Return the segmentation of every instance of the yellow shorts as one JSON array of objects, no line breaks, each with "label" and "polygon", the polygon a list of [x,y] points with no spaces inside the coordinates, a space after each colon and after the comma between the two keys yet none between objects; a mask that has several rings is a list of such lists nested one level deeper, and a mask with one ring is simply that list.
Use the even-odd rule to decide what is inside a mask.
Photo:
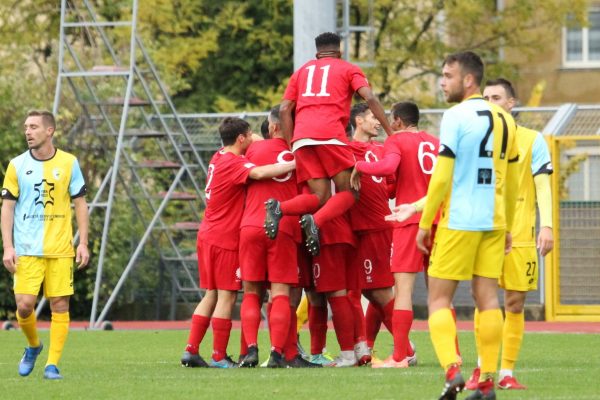
[{"label": "yellow shorts", "polygon": [[38,296],[43,281],[44,285],[44,296],[48,298],[54,297],[69,296],[74,293],[73,282],[73,258],[69,257],[57,258],[50,258],[31,256],[19,256],[17,262],[13,288],[15,294],[28,294]]},{"label": "yellow shorts", "polygon": [[538,270],[539,268],[537,250],[535,246],[529,246],[527,247],[513,247],[510,253],[506,256],[503,269],[502,274],[499,280],[499,286],[507,290],[520,291],[532,291],[537,289],[538,279]]},{"label": "yellow shorts", "polygon": [[474,275],[490,278],[500,278],[504,259],[505,237],[505,230],[485,231],[464,231],[438,227],[429,264],[428,275],[437,278],[451,280],[471,280]]}]

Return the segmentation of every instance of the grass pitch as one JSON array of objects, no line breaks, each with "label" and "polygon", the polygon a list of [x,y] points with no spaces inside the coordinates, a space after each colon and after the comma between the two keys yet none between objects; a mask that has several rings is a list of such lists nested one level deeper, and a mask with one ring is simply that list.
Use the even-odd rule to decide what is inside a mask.
[{"label": "grass pitch", "polygon": [[[61,381],[46,381],[42,379],[44,365],[47,357],[48,331],[41,331],[41,338],[46,346],[32,374],[25,378],[18,376],[17,367],[25,342],[21,332],[0,330],[0,399],[233,399],[437,399],[443,385],[443,373],[436,360],[427,332],[415,332],[410,336],[417,347],[419,366],[405,370],[389,370],[362,368],[336,369],[332,368],[271,370],[265,368],[226,370],[181,368],[179,361],[187,336],[187,331],[71,331],[59,367],[65,379]],[[519,380],[529,387],[526,391],[497,391],[498,399],[600,399],[600,387],[598,381],[600,374],[600,335],[583,334],[527,333],[517,368]],[[464,364],[463,369],[466,379],[474,366],[473,333],[459,332]],[[392,344],[390,334],[382,331],[376,344],[379,358],[387,356]],[[239,330],[233,330],[228,351],[237,359],[239,348]],[[260,334],[261,361],[268,356],[268,336],[264,330]],[[212,341],[209,331],[200,350],[205,359],[209,358]],[[328,337],[328,349],[335,354],[337,350],[335,337],[331,331]],[[301,340],[305,347],[309,346],[308,332],[302,332]]]}]

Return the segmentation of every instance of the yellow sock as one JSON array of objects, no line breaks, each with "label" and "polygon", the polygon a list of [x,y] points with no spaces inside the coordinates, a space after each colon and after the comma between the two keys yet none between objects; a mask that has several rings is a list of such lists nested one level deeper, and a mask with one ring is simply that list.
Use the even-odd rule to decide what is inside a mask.
[{"label": "yellow sock", "polygon": [[[480,320],[479,319],[479,310],[475,307],[474,314],[474,334],[476,347],[476,351],[479,358],[480,352],[481,346],[479,335]],[[479,363],[479,359],[478,360],[478,366],[480,366]]]},{"label": "yellow sock", "polygon": [[308,301],[307,296],[303,296],[299,305],[296,311],[297,321],[297,332],[299,332],[302,328],[304,324],[308,321]]},{"label": "yellow sock", "polygon": [[480,381],[485,380],[487,374],[494,374],[497,370],[498,357],[502,340],[502,331],[503,321],[502,314],[500,309],[493,309],[479,312],[479,330],[480,346],[481,370]]},{"label": "yellow sock", "polygon": [[455,340],[457,330],[450,308],[445,308],[437,311],[430,315],[428,321],[431,339],[437,356],[441,366],[446,370],[451,365],[457,362]]},{"label": "yellow sock", "polygon": [[52,312],[52,319],[50,329],[50,343],[48,359],[46,365],[57,365],[60,359],[69,330],[69,324],[70,320],[69,316],[69,312],[63,313],[56,313]]},{"label": "yellow sock", "polygon": [[506,311],[506,318],[504,322],[502,348],[501,369],[514,371],[515,364],[518,358],[523,337],[524,331],[524,313],[513,313]]},{"label": "yellow sock", "polygon": [[37,329],[37,321],[36,316],[34,311],[26,318],[22,318],[17,310],[16,314],[17,320],[20,328],[26,337],[29,345],[29,347],[40,347],[40,342]]}]

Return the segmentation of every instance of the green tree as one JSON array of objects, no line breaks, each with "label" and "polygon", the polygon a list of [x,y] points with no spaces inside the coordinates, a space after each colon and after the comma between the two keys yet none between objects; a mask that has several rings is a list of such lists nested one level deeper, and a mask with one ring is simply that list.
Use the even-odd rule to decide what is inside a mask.
[{"label": "green tree", "polygon": [[[541,52],[546,46],[551,45],[557,40],[553,33],[563,26],[568,14],[575,15],[574,21],[583,22],[588,4],[587,0],[530,0],[506,1],[504,9],[498,12],[495,0],[432,0],[421,2],[409,0],[376,0],[374,4],[375,35],[374,40],[375,66],[368,70],[370,80],[385,103],[404,98],[412,98],[425,106],[433,106],[440,103],[435,90],[442,60],[445,55],[456,51],[471,50],[481,54],[486,63],[488,76],[502,75],[511,79],[518,78],[518,68],[502,55],[508,52],[518,52],[525,57]],[[367,0],[353,1],[352,24],[363,25],[368,24]],[[366,57],[366,41],[364,35],[355,34],[352,57],[359,59]]]}]

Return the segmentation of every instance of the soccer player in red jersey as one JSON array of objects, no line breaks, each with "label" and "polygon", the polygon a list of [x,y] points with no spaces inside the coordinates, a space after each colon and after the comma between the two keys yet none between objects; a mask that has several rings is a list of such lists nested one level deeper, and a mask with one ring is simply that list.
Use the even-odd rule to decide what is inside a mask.
[{"label": "soccer player in red jersey", "polygon": [[[281,119],[285,137],[291,141],[297,164],[296,171],[298,182],[307,182],[311,192],[280,203],[277,199],[270,199],[266,204],[265,230],[268,237],[276,238],[280,218],[284,215],[302,215],[301,222],[306,238],[306,244],[311,254],[316,255],[319,251],[319,228],[325,222],[343,214],[355,203],[357,194],[350,187],[350,173],[355,162],[353,154],[349,148],[345,130],[348,123],[351,101],[355,92],[365,99],[373,113],[388,134],[392,132],[382,107],[370,88],[364,74],[359,67],[340,59],[340,37],[334,33],[327,32],[316,37],[315,41],[317,50],[316,59],[305,64],[293,74],[286,89],[281,107]],[[331,196],[331,179],[335,183],[337,194]],[[295,120],[291,118],[295,112]]]},{"label": "soccer player in red jersey", "polygon": [[[393,286],[394,278],[390,270],[391,245],[392,241],[392,224],[384,220],[389,213],[389,198],[390,188],[396,192],[393,176],[383,177],[362,175],[359,200],[350,210],[352,227],[357,236],[357,255],[354,259],[359,276],[359,290],[349,292],[349,297],[353,305],[355,321],[361,334],[357,338],[357,356],[360,364],[369,362],[371,358],[370,350],[366,340],[365,319],[361,302],[361,293],[367,297],[371,305],[375,307],[387,326],[391,327],[394,302]],[[351,112],[351,122],[353,129],[353,141],[349,144],[357,160],[375,162],[382,159],[384,154],[383,144],[373,140],[378,134],[379,123],[365,103],[360,103],[353,106]]]},{"label": "soccer player in red jersey", "polygon": [[198,348],[212,319],[213,334],[214,338],[211,366],[221,368],[230,368],[237,365],[227,356],[226,351],[231,328],[231,313],[237,297],[237,291],[241,288],[238,253],[240,225],[245,197],[246,182],[250,179],[267,179],[291,172],[295,166],[295,162],[258,166],[254,165],[243,156],[252,141],[252,135],[249,124],[240,118],[229,117],[224,119],[219,127],[219,131],[224,147],[215,153],[209,164],[205,192],[207,207],[198,233],[197,245],[200,285],[206,292],[194,312],[188,341],[180,363],[188,367],[208,367],[207,363],[198,355]]},{"label": "soccer player in red jersey", "polygon": [[[351,227],[348,212],[325,223],[322,228],[322,247],[319,255],[313,256],[312,263],[313,293],[309,293],[309,301],[324,313],[326,319],[327,311],[323,297],[327,300],[331,309],[334,328],[341,352],[339,356],[325,366],[340,367],[356,366],[358,362],[355,352],[355,328],[352,307],[347,295],[347,290],[358,290],[358,273],[352,260],[355,254],[356,241]],[[311,337],[311,353],[315,355],[321,352],[324,345],[324,339],[321,345],[313,346]],[[316,319],[309,316],[309,324]],[[320,301],[315,297],[321,297]],[[318,310],[312,309],[313,313]],[[311,336],[313,332],[311,327]]]},{"label": "soccer player in red jersey", "polygon": [[[297,245],[301,240],[296,217],[284,217],[280,224],[280,233],[275,240],[269,240],[264,234],[263,222],[265,215],[264,202],[271,197],[286,199],[294,197],[298,192],[294,171],[284,175],[264,180],[256,180],[249,183],[247,188],[245,205],[240,228],[240,262],[244,293],[241,309],[242,330],[248,346],[247,355],[240,361],[240,367],[255,367],[259,362],[257,342],[257,336],[261,318],[260,311],[261,300],[265,291],[265,283],[269,281],[272,301],[268,317],[272,350],[267,367],[288,367],[282,355],[288,336],[290,321],[290,285],[298,282]],[[279,123],[279,105],[271,110],[268,120],[270,139],[252,142],[246,153],[246,159],[256,165],[290,163],[294,158],[287,141],[282,136]],[[301,358],[289,361],[296,364],[301,363],[308,367],[315,366]]]},{"label": "soccer player in red jersey", "polygon": [[[396,132],[385,141],[385,156],[378,162],[358,161],[356,167],[356,171],[371,175],[380,176],[395,174],[396,180],[396,205],[415,202],[425,196],[436,159],[439,140],[418,128],[419,110],[416,104],[409,102],[402,102],[394,105],[392,111],[393,121],[392,126]],[[409,363],[415,361],[409,341],[409,334],[413,319],[412,294],[417,273],[423,271],[428,261],[418,250],[414,244],[417,232],[420,215],[415,215],[404,222],[395,224],[393,234],[393,250],[391,258],[391,267],[395,281],[395,300],[392,321],[394,341],[394,354],[382,363],[373,367],[392,367],[399,368],[408,367]],[[357,182],[359,175],[353,173],[353,182]]]}]

